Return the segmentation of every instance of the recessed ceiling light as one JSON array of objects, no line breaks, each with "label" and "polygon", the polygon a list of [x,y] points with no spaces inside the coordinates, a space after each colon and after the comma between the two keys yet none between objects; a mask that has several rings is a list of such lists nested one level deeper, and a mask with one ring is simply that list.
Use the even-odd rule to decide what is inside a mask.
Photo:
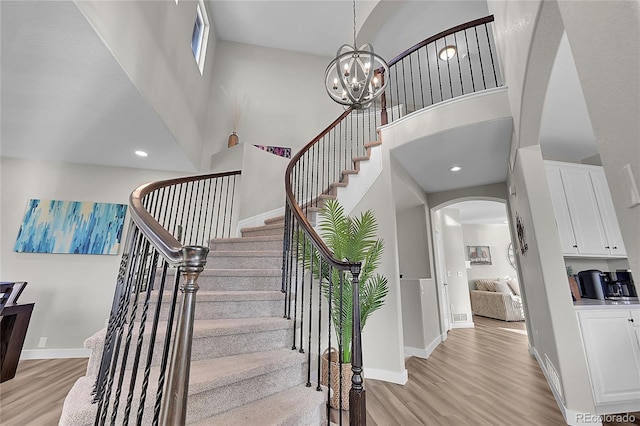
[{"label": "recessed ceiling light", "polygon": [[461,166],[452,166],[449,170],[452,172],[457,172],[463,169],[462,168]]},{"label": "recessed ceiling light", "polygon": [[441,49],[438,53],[439,58],[442,60],[448,60],[455,56],[457,52],[457,50],[456,46],[452,45],[448,45]]},{"label": "recessed ceiling light", "polygon": [[148,155],[148,153],[144,151],[138,150],[137,151],[136,149],[135,154],[141,157],[147,157]]}]

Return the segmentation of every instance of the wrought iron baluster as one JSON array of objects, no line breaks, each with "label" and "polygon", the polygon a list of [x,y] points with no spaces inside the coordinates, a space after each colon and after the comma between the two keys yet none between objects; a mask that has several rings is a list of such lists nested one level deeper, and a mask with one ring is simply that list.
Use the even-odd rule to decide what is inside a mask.
[{"label": "wrought iron baluster", "polygon": [[468,51],[467,57],[468,59],[469,66],[471,77],[472,87],[472,91],[475,92],[476,90],[475,86],[475,82],[472,64],[471,59],[471,55],[467,34],[467,30],[464,30],[465,39],[465,43],[467,47]]},{"label": "wrought iron baluster", "polygon": [[498,87],[498,83],[497,79],[496,68],[494,61],[493,52],[491,45],[491,38],[489,34],[488,28],[488,24],[484,24],[489,51],[491,62],[494,78],[495,83],[495,87]]},{"label": "wrought iron baluster", "polygon": [[308,368],[307,381],[306,386],[311,388],[311,360],[312,330],[312,326],[313,292],[313,283],[314,279],[313,275],[315,256],[315,250],[313,246],[311,246],[309,255],[311,260],[310,264],[309,293],[309,316],[308,323],[309,321],[308,333],[308,343],[307,362]]},{"label": "wrought iron baluster", "polygon": [[482,56],[480,49],[477,27],[474,27],[477,48],[478,50],[478,56],[480,64],[481,73],[482,77],[483,89],[487,88],[485,79],[485,75],[483,63]]}]

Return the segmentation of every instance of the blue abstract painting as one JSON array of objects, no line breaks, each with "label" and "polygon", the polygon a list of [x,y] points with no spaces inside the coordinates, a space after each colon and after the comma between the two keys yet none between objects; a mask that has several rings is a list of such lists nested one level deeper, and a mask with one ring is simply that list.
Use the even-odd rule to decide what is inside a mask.
[{"label": "blue abstract painting", "polygon": [[40,253],[104,254],[116,255],[118,251],[121,239],[127,206],[122,204],[31,199],[28,203],[14,248],[15,252]]}]

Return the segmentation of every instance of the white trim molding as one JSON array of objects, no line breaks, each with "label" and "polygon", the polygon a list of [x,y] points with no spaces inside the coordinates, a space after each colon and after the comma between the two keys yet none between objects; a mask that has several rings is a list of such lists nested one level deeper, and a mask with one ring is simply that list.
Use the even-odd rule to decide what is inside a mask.
[{"label": "white trim molding", "polygon": [[467,321],[465,322],[453,322],[452,321],[451,326],[453,329],[464,328],[475,328],[475,324],[472,322]]},{"label": "white trim molding", "polygon": [[415,356],[420,358],[427,359],[430,355],[437,347],[444,340],[440,334],[425,348],[418,348],[406,346],[404,348],[405,357]]},{"label": "white trim molding", "polygon": [[369,368],[365,366],[363,370],[364,377],[369,379],[378,380],[403,385],[407,384],[408,378],[408,373],[406,369],[401,372],[399,372]]},{"label": "white trim molding", "polygon": [[555,399],[558,406],[568,426],[589,425],[602,426],[602,417],[594,414],[578,412],[567,407],[566,406],[562,397],[553,384],[553,382],[550,378],[550,373],[535,347],[530,346],[529,351],[535,358],[542,371]]}]

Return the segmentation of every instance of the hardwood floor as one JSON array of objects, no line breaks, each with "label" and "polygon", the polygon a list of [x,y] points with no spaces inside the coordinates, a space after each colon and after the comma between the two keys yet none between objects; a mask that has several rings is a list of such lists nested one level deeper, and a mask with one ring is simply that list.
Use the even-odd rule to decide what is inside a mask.
[{"label": "hardwood floor", "polygon": [[[406,363],[410,381],[404,386],[373,380],[366,380],[367,402],[367,422],[369,426],[462,425],[542,425],[566,425],[537,362],[528,354],[524,323],[508,323],[475,316],[476,329],[456,329],[451,331],[447,340],[432,353],[428,360],[412,357]],[[88,359],[21,360],[15,378],[0,385],[0,426],[42,426],[57,425],[65,396],[77,378],[85,374]],[[625,426],[640,425],[640,413],[635,413],[635,423],[603,423],[607,426]]]},{"label": "hardwood floor", "polygon": [[83,358],[65,359],[29,360],[20,361],[15,378],[0,384],[0,426],[40,426],[57,425],[61,414],[64,399],[76,380],[86,373],[88,358]]},{"label": "hardwood floor", "polygon": [[[546,381],[535,359],[528,354],[525,326],[523,322],[506,322],[480,317],[474,317],[476,327],[472,329],[455,329],[450,332],[447,339],[431,355],[428,360],[413,357],[407,360],[406,367],[409,373],[409,382],[403,386],[372,380],[366,380],[368,426],[397,425],[542,425],[549,426],[566,424]],[[635,413],[636,423],[603,423],[610,426],[640,425],[640,413]]]}]

